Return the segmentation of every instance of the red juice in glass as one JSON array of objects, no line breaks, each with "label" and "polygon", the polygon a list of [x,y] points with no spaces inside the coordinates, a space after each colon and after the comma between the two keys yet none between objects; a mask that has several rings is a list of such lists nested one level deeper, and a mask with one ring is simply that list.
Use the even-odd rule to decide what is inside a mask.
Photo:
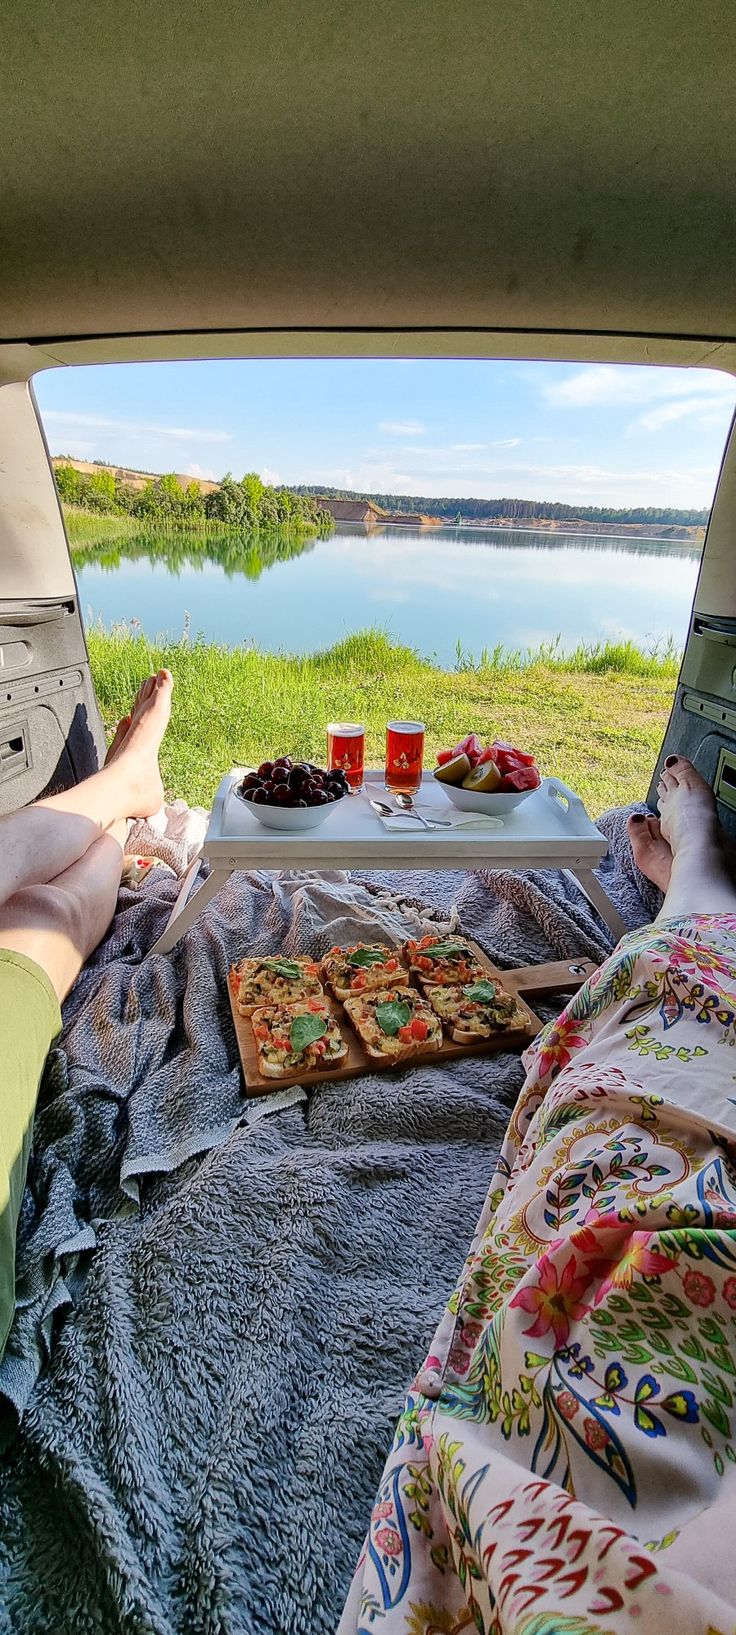
[{"label": "red juice in glass", "polygon": [[364,760],[365,730],[363,725],[344,723],[330,723],[327,729],[327,769],[339,768],[345,772],[351,792],[357,792],[362,788],[364,777]]},{"label": "red juice in glass", "polygon": [[421,788],[425,727],[423,723],[407,721],[394,721],[387,724],[386,747],[385,786],[392,793],[403,793],[414,794]]}]

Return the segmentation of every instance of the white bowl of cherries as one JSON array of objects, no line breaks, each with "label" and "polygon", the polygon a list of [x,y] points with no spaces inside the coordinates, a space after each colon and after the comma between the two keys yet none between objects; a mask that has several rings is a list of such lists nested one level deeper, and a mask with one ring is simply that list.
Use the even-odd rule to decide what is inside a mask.
[{"label": "white bowl of cherries", "polygon": [[336,804],[350,792],[346,775],[339,769],[327,770],[306,762],[296,762],[288,755],[272,761],[265,761],[255,770],[248,770],[235,789],[237,796],[246,802],[254,817],[264,826],[285,831],[305,831],[321,825],[330,815]]}]

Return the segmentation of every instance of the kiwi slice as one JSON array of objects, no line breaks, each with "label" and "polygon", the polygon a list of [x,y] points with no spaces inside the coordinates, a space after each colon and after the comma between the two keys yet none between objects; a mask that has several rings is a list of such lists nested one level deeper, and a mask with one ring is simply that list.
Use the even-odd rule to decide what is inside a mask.
[{"label": "kiwi slice", "polygon": [[443,765],[435,768],[434,773],[435,778],[441,782],[458,786],[462,783],[471,770],[471,763],[466,753],[461,753]]},{"label": "kiwi slice", "polygon": [[474,767],[462,780],[462,788],[478,793],[494,793],[499,787],[503,778],[496,764],[492,760]]}]

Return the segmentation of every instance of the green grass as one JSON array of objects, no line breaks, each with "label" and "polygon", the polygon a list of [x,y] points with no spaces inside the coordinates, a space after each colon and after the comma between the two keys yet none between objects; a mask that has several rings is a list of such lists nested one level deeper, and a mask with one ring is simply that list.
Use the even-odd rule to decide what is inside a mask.
[{"label": "green grass", "polygon": [[223,772],[234,763],[252,764],[279,751],[322,761],[325,753],[325,725],[331,719],[360,720],[366,723],[368,764],[381,765],[386,720],[394,716],[423,719],[427,725],[427,765],[438,748],[451,745],[470,730],[515,741],[536,754],[543,773],[555,773],[581,793],[591,813],[644,797],[668,717],[679,664],[674,650],[645,655],[628,644],[580,648],[566,658],[555,645],[535,655],[509,654],[499,649],[475,662],[461,653],[456,671],[441,671],[377,631],[357,632],[327,651],[305,658],[189,642],[161,643],[122,630],[107,632],[93,628],[88,633],[91,665],[105,723],[110,732],[148,669],[167,666],[175,677],[174,712],[161,759],[168,792],[208,806]]},{"label": "green grass", "polygon": [[65,524],[70,545],[75,549],[98,546],[103,542],[125,537],[140,530],[140,520],[126,515],[110,515],[98,514],[64,505],[63,510]]}]

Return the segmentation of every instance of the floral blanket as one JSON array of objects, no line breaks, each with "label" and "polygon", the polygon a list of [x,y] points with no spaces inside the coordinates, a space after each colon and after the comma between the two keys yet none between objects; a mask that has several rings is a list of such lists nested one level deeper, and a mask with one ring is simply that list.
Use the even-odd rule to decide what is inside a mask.
[{"label": "floral blanket", "polygon": [[545,1027],[526,1057],[527,1073],[464,1270],[402,1411],[341,1627],[341,1635],[457,1635],[474,1628],[486,1635],[718,1635],[736,1624],[736,1552],[725,1547],[736,1515],[736,1060],[736,916],[699,916],[630,933],[554,1024]]}]

